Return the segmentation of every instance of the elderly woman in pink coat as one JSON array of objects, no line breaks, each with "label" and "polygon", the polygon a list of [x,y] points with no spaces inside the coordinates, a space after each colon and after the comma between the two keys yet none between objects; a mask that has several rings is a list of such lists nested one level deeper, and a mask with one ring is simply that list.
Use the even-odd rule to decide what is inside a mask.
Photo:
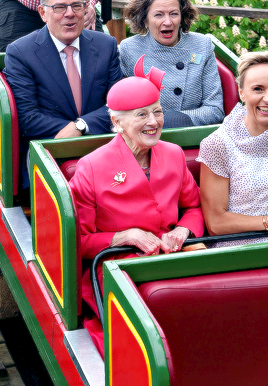
[{"label": "elderly woman in pink coat", "polygon": [[[153,67],[146,76],[143,72],[143,57],[141,57],[135,67],[135,76],[121,80],[110,89],[107,100],[112,122],[117,135],[107,144],[84,157],[78,163],[76,172],[70,183],[76,198],[81,227],[82,258],[91,259],[104,248],[111,246],[133,245],[137,247],[146,255],[166,254],[180,250],[187,237],[202,236],[204,229],[200,200],[199,188],[187,167],[183,151],[178,145],[161,141],[160,139],[164,118],[159,99],[164,72]],[[84,325],[89,331],[99,350],[103,356],[103,344],[100,324],[97,318],[86,318]],[[83,298],[93,311],[98,315],[88,271],[84,273],[82,286]],[[138,257],[133,254],[116,257]],[[179,217],[181,208],[183,214]]]}]

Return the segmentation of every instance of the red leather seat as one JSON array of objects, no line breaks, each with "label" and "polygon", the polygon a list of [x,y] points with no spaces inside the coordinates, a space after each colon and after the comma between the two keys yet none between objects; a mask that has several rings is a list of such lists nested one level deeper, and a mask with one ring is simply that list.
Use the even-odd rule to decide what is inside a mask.
[{"label": "red leather seat", "polygon": [[71,178],[72,178],[75,172],[77,163],[79,159],[74,159],[66,161],[60,165],[60,168],[64,176],[69,182]]},{"label": "red leather seat", "polygon": [[189,169],[198,185],[199,187],[200,179],[200,163],[194,160],[198,157],[199,149],[187,149],[185,150],[184,151],[185,157],[188,169]]},{"label": "red leather seat", "polygon": [[170,348],[175,369],[176,386],[267,386],[268,372],[268,269],[256,270],[160,281],[145,283],[139,286],[139,290],[145,302],[165,333]]},{"label": "red leather seat", "polygon": [[235,78],[232,72],[221,62],[217,59],[216,60],[218,69],[221,80],[223,92],[224,100],[224,105],[225,115],[228,115],[234,107],[237,104],[239,100],[238,89]]}]

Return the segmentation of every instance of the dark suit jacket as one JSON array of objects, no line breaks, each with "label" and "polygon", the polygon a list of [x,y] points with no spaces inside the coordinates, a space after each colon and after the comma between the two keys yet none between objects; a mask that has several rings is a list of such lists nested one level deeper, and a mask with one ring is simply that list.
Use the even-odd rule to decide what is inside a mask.
[{"label": "dark suit jacket", "polygon": [[[75,120],[78,116],[71,89],[58,52],[51,38],[46,25],[44,28],[19,39],[7,47],[4,72],[14,94],[17,105],[21,138],[24,141],[40,138],[52,138],[65,126],[71,121]],[[106,105],[106,95],[111,86],[121,78],[116,39],[103,33],[87,30],[83,30],[80,36],[81,74],[82,86],[82,112],[81,116],[87,123],[92,134],[110,132],[110,121]]]},{"label": "dark suit jacket", "polygon": [[[26,154],[28,149],[29,141],[33,139],[43,139],[52,138],[71,121],[76,120],[78,116],[72,92],[57,49],[48,31],[47,26],[19,39],[7,46],[4,72],[13,92],[16,102],[19,120],[20,140],[20,149],[21,155],[20,166],[23,188],[29,187],[29,183],[26,166]],[[83,29],[80,38],[81,77],[82,85],[82,112],[81,116],[87,123],[92,134],[100,134],[110,132],[111,124],[106,105],[106,95],[111,86],[119,80],[121,76],[116,39],[103,33]]]}]

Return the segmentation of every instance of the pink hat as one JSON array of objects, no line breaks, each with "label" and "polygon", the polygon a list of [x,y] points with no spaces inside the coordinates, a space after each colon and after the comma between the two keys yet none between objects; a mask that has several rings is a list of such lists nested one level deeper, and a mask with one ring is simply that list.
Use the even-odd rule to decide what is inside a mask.
[{"label": "pink hat", "polygon": [[110,109],[119,111],[124,110],[131,110],[147,106],[159,100],[160,96],[160,92],[165,86],[161,87],[161,83],[164,76],[165,72],[155,67],[151,67],[149,73],[145,76],[143,69],[143,60],[145,55],[143,55],[137,62],[134,68],[134,72],[135,76],[124,78],[112,86],[107,95],[107,104]]}]

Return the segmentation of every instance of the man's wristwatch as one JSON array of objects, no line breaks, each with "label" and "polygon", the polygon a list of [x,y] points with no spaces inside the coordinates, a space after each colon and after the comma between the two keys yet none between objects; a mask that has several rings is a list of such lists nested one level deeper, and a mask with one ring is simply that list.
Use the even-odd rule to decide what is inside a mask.
[{"label": "man's wristwatch", "polygon": [[78,118],[75,122],[76,129],[80,131],[82,135],[83,134],[86,132],[86,124],[82,119]]}]

